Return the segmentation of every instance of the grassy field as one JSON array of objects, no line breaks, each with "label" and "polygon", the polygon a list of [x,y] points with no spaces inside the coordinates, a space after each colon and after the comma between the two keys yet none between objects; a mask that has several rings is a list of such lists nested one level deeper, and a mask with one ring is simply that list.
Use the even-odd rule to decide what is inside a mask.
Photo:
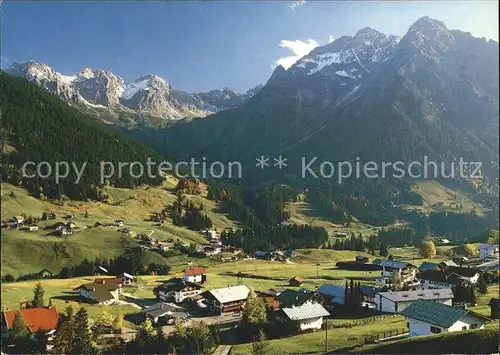
[{"label": "grassy field", "polygon": [[[355,326],[351,328],[339,328],[328,330],[328,351],[339,351],[357,345],[363,345],[365,337],[378,333],[393,331],[407,327],[405,317],[396,317],[391,319],[386,319],[382,322],[377,321],[364,325]],[[303,334],[281,339],[268,340],[266,344],[264,352],[268,354],[305,353],[325,352],[325,331],[315,331],[317,332]],[[235,345],[232,350],[232,354],[252,354],[252,343]],[[333,323],[338,320],[332,320]]]},{"label": "grassy field", "polygon": [[352,353],[389,354],[415,354],[468,353],[498,353],[498,323],[496,325],[485,330],[475,330],[459,332],[454,332],[422,337],[415,337],[402,340],[373,345],[367,345],[360,348],[353,349]]},{"label": "grassy field", "polygon": [[[45,280],[40,280],[44,290],[44,298],[46,305],[52,298],[52,303],[59,312],[63,312],[67,306],[71,305],[76,309],[82,305],[87,309],[90,319],[95,320],[101,316],[104,310],[108,311],[111,315],[115,316],[119,314],[125,315],[140,312],[136,307],[129,305],[106,306],[93,304],[78,303],[75,294],[72,289],[84,283],[88,283],[93,281],[94,277],[85,277],[83,278]],[[30,300],[33,298],[33,289],[38,281],[25,281],[27,282],[9,283],[2,284],[2,298],[1,302],[2,309],[19,309],[19,302]],[[126,326],[133,326],[127,322]]]},{"label": "grassy field", "polygon": [[[331,262],[323,262],[317,267],[316,262],[304,263],[285,263],[260,260],[246,260],[224,263],[215,263],[206,259],[194,261],[196,265],[207,267],[207,282],[205,286],[208,289],[228,286],[237,284],[237,277],[233,274],[239,272],[247,274],[241,281],[256,290],[265,290],[275,287],[288,287],[288,279],[298,275],[306,278],[303,286],[313,290],[323,283],[344,283],[347,278],[372,278],[376,275],[368,272],[347,271],[335,269],[335,260],[350,260],[353,252],[337,251],[327,251],[330,255]],[[93,281],[94,278],[89,276],[80,278],[41,280],[40,281],[45,290],[46,303],[51,297],[55,306],[64,309],[66,303],[72,299],[72,289],[80,284]],[[2,298],[2,306],[10,309],[17,308],[20,301],[32,299],[32,291],[38,280],[24,282],[4,283],[1,290]],[[126,288],[126,292],[131,293],[138,297],[153,298],[153,288],[170,277],[178,277],[182,275],[182,270],[187,266],[186,262],[181,260],[178,264],[173,264],[170,276],[140,276],[139,288]],[[100,310],[100,306],[90,305],[92,309]],[[256,277],[263,276],[270,278],[264,280]],[[322,250],[320,253],[323,258],[326,252]]]},{"label": "grassy field", "polygon": [[[175,200],[175,195],[171,188],[176,185],[174,181],[167,181],[163,187],[140,187],[133,189],[107,188],[107,192],[117,206],[95,201],[70,201],[62,205],[46,201],[42,201],[29,195],[24,189],[8,184],[2,183],[1,214],[2,219],[25,213],[39,218],[43,212],[53,211],[59,217],[55,220],[39,222],[40,230],[35,232],[24,232],[16,230],[2,230],[2,275],[10,274],[16,277],[22,274],[37,272],[45,267],[56,273],[64,266],[78,263],[84,259],[105,258],[113,258],[123,253],[128,247],[137,245],[136,239],[118,232],[118,227],[93,228],[95,222],[113,222],[117,219],[124,220],[125,226],[129,227],[135,232],[135,236],[142,233],[152,234],[158,240],[176,239],[184,243],[206,243],[205,238],[199,233],[180,227],[175,226],[168,221],[159,226],[149,220],[150,215],[160,211]],[[74,214],[73,222],[83,231],[74,235],[63,237],[48,236],[48,232],[41,229],[58,221],[63,221],[60,217],[67,214]],[[216,229],[230,228],[237,225],[223,214],[217,212],[217,206],[211,201],[199,196],[186,195],[186,199],[193,199],[197,204],[203,203],[206,212],[212,219]],[[151,261],[159,263],[165,258],[151,251]],[[175,258],[168,263],[177,263],[179,258]]]},{"label": "grassy field", "polygon": [[[414,184],[413,190],[421,195],[424,201],[423,206],[412,206],[413,209],[419,209],[427,212],[444,210],[449,212],[466,213],[474,211],[481,215],[483,213],[483,209],[481,205],[472,201],[466,193],[457,190],[453,190],[442,185],[438,181],[425,180]],[[461,204],[462,208],[458,208]]]},{"label": "grassy field", "polygon": [[368,237],[373,234],[376,234],[381,227],[376,227],[366,224],[358,222],[353,222],[350,227],[345,227],[340,224],[333,223],[323,216],[317,213],[309,203],[305,202],[288,202],[285,209],[290,213],[290,223],[305,224],[313,226],[324,227],[330,235],[334,235],[340,229],[349,233],[355,233],[357,236],[360,232],[364,237]]}]

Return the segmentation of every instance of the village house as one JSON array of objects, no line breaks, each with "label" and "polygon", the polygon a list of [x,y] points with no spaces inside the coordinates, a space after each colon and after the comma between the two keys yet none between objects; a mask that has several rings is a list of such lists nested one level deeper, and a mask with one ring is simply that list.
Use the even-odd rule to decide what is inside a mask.
[{"label": "village house", "polygon": [[241,311],[245,307],[248,296],[250,291],[246,285],[238,285],[224,288],[214,289],[207,291],[205,298],[205,302],[207,306],[210,310],[220,314],[227,312],[237,312]]},{"label": "village house", "polygon": [[17,226],[18,226],[22,225],[24,221],[24,217],[20,216],[14,216],[12,219]]},{"label": "village house", "polygon": [[376,308],[379,312],[390,313],[398,313],[417,301],[421,299],[442,303],[451,306],[454,296],[452,290],[448,289],[442,289],[440,290],[426,290],[408,291],[378,292],[375,298]]},{"label": "village house", "polygon": [[[378,264],[382,269],[381,276],[377,277],[375,281],[376,287],[384,287],[401,286],[405,284],[414,282],[417,268],[409,262],[403,261],[384,260]],[[391,283],[394,278],[398,278],[400,281],[400,285],[392,285]]]},{"label": "village house", "polygon": [[309,303],[309,302],[299,306],[295,306],[283,308],[277,311],[276,316],[277,321],[282,322],[293,322],[297,324],[298,328],[302,331],[310,329],[321,329],[323,322],[323,317],[326,317],[330,315],[328,311],[319,303]]},{"label": "village house", "polygon": [[202,286],[196,283],[188,282],[183,279],[177,278],[172,278],[156,288],[153,291],[156,297],[160,300],[169,302],[173,301],[176,303],[180,303],[189,298],[198,295],[202,292]]},{"label": "village house", "polygon": [[300,287],[304,281],[304,279],[303,278],[299,276],[295,276],[295,277],[290,279],[289,281],[289,285],[292,286]]},{"label": "village house", "polygon": [[95,282],[87,284],[82,284],[73,290],[77,291],[82,298],[95,302],[99,304],[103,304],[107,305],[116,302],[119,298],[120,288],[120,284],[113,282]]},{"label": "village house", "polygon": [[337,237],[339,237],[344,238],[348,236],[348,233],[344,230],[339,230],[335,232],[334,231],[334,236]]},{"label": "village house", "polygon": [[206,272],[204,268],[200,267],[190,267],[183,270],[184,274],[184,280],[187,282],[197,283],[201,283],[202,284],[206,282]]},{"label": "village house", "polygon": [[38,276],[43,279],[51,278],[55,276],[56,275],[47,269],[43,269],[38,272]]},{"label": "village house", "polygon": [[173,305],[162,302],[158,302],[158,303],[144,308],[143,311],[144,317],[151,319],[152,323],[156,325],[160,325],[175,324],[187,320],[188,315],[183,308],[177,307]]},{"label": "village house", "polygon": [[216,232],[218,231],[212,230],[206,230],[202,231],[202,233],[206,238],[210,240],[211,239],[220,239],[220,234]]},{"label": "village house", "polygon": [[451,266],[440,270],[426,270],[417,274],[416,278],[420,283],[420,289],[450,289],[462,283],[473,284],[477,283],[479,276],[479,269],[474,268],[455,267]]},{"label": "village house", "polygon": [[33,338],[37,334],[43,334],[50,340],[58,325],[59,317],[56,309],[51,307],[41,307],[39,308],[32,308],[6,311],[2,313],[1,334],[2,339],[8,338],[11,330],[13,326],[16,315],[19,313],[27,326],[27,328]]},{"label": "village house", "polygon": [[157,245],[157,249],[164,252],[169,251],[172,247],[173,249],[173,245],[172,243],[164,242],[158,242]]},{"label": "village house", "polygon": [[484,329],[485,323],[490,320],[486,317],[464,308],[458,307],[453,307],[442,303],[425,300],[419,300],[402,311],[401,314],[409,319],[409,333],[410,337],[417,336],[423,336],[435,334],[473,329]]},{"label": "village house", "polygon": [[20,230],[32,232],[30,231],[38,231],[39,229],[38,225],[32,225],[28,226],[24,226],[20,228]]},{"label": "village house", "polygon": [[119,278],[120,278],[122,286],[123,285],[131,285],[131,284],[133,281],[134,277],[130,274],[124,272],[116,277]]},{"label": "village house", "polygon": [[359,255],[355,257],[355,262],[359,264],[364,264],[368,262],[369,261],[368,257],[362,256],[363,255]]},{"label": "village house", "polygon": [[373,309],[375,309],[376,305],[375,301],[377,292],[376,292],[375,288],[370,285],[361,285],[360,287],[360,291],[363,297],[362,303],[362,307]]},{"label": "village house", "polygon": [[479,244],[478,248],[479,254],[480,259],[484,259],[499,258],[499,248],[497,244]]},{"label": "village house", "polygon": [[216,255],[220,253],[221,253],[221,247],[215,247],[215,248],[211,246],[208,246],[203,248],[203,252],[204,252],[206,256]]},{"label": "village house", "polygon": [[459,267],[458,263],[457,265],[453,260],[445,260],[438,264],[441,269],[446,269],[448,267]]}]

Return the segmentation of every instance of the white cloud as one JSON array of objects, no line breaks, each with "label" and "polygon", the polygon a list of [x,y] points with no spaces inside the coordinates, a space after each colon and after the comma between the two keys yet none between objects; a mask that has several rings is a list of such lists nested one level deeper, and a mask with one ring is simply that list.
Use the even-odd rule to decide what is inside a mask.
[{"label": "white cloud", "polygon": [[329,35],[329,38],[328,43],[330,43],[334,41],[335,39],[335,37],[331,35]]},{"label": "white cloud", "polygon": [[281,65],[286,69],[290,68],[294,63],[304,56],[310,53],[314,48],[318,46],[318,42],[312,39],[308,39],[307,41],[295,40],[282,40],[279,45],[281,47],[290,49],[294,55],[279,58],[276,62],[277,65]]},{"label": "white cloud", "polygon": [[305,0],[295,0],[297,1],[293,1],[289,6],[292,10],[296,9],[296,8],[305,4]]}]

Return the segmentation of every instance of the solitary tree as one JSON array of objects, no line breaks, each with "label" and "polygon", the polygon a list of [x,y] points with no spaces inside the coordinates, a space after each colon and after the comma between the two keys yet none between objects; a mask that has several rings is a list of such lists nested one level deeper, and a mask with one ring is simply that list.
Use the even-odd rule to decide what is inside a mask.
[{"label": "solitary tree", "polygon": [[385,243],[381,243],[380,246],[380,252],[379,250],[380,256],[387,257],[388,255],[388,248],[386,244]]},{"label": "solitary tree", "polygon": [[31,307],[34,308],[43,307],[44,305],[44,290],[41,284],[42,283],[37,283],[33,291],[34,297],[33,295],[33,300],[31,304]]},{"label": "solitary tree", "polygon": [[480,253],[478,253],[478,248],[473,244],[465,244],[464,247],[464,251],[467,256],[472,257],[476,256]]},{"label": "solitary tree", "polygon": [[78,310],[75,316],[74,320],[75,330],[75,336],[72,348],[72,353],[81,354],[91,354],[95,352],[95,345],[92,339],[92,333],[89,325],[87,312],[86,309],[83,307]]},{"label": "solitary tree", "polygon": [[436,253],[436,248],[434,242],[430,240],[426,240],[422,242],[422,244],[420,248],[420,253],[422,257],[427,258],[431,258],[435,257]]},{"label": "solitary tree", "polygon": [[262,329],[261,329],[257,335],[256,338],[257,338],[255,342],[253,344],[253,354],[256,355],[260,355],[265,353],[266,351],[267,344],[268,344],[266,336]]},{"label": "solitary tree", "polygon": [[260,298],[256,296],[253,290],[250,290],[248,297],[246,306],[243,312],[242,318],[242,322],[248,324],[260,324],[266,322],[266,313],[264,301]]},{"label": "solitary tree", "polygon": [[486,294],[488,290],[487,283],[485,277],[481,274],[478,280],[478,289],[481,294]]},{"label": "solitary tree", "polygon": [[121,333],[123,328],[123,324],[124,320],[122,315],[120,314],[118,315],[117,315],[113,321],[112,326],[112,328],[115,333]]},{"label": "solitary tree", "polygon": [[14,342],[21,342],[26,340],[29,335],[29,331],[27,326],[20,312],[16,312],[11,331],[11,335]]}]

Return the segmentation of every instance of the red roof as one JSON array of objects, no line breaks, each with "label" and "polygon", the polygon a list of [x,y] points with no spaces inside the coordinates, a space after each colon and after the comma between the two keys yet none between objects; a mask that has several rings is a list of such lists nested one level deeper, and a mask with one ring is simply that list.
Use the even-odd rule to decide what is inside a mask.
[{"label": "red roof", "polygon": [[122,279],[120,278],[96,278],[94,281],[94,283],[102,283],[100,284],[109,283],[113,283],[121,285],[122,283]]},{"label": "red roof", "polygon": [[17,310],[7,311],[3,313],[4,318],[8,329],[11,329],[17,312],[20,312],[23,318],[29,329],[33,333],[43,331],[48,331],[56,329],[58,323],[59,317],[57,312],[55,308],[42,308],[36,308]]},{"label": "red roof", "polygon": [[184,270],[184,273],[189,276],[198,275],[202,275],[206,273],[205,269],[201,267],[191,267]]}]

